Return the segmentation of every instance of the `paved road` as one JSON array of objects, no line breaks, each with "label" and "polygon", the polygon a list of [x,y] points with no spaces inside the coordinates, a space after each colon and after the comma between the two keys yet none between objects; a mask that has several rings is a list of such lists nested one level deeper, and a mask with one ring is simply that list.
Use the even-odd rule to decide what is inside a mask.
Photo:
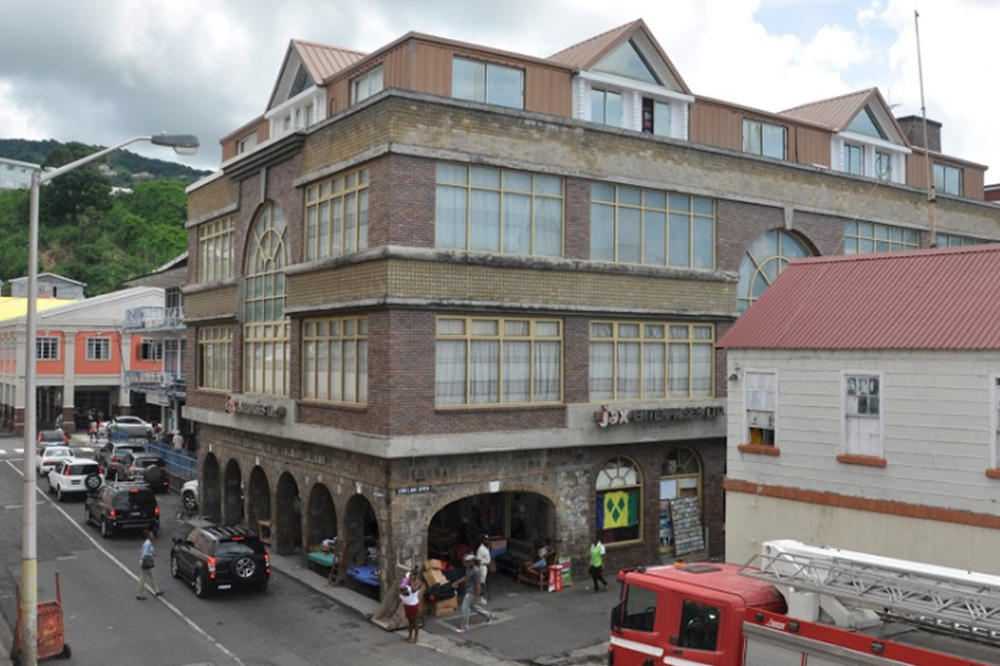
[{"label": "paved road", "polygon": [[[319,664],[357,664],[465,666],[472,661],[405,643],[401,634],[385,632],[321,595],[280,574],[274,575],[268,592],[239,592],[206,600],[197,599],[187,585],[170,578],[167,563],[170,539],[185,532],[176,518],[177,496],[161,496],[162,514],[157,573],[165,595],[159,599],[135,600],[135,574],[141,538],[137,533],[103,541],[93,526],[82,526],[83,498],[60,504],[41,492],[38,507],[39,598],[43,601],[54,597],[54,573],[60,572],[67,637],[74,654],[66,665],[124,666],[139,663],[149,666],[205,665],[226,666],[301,666]],[[15,450],[21,446],[19,440],[0,437],[0,449],[8,452],[0,462],[0,610],[10,622],[15,612],[14,587],[20,568],[22,478]]]}]

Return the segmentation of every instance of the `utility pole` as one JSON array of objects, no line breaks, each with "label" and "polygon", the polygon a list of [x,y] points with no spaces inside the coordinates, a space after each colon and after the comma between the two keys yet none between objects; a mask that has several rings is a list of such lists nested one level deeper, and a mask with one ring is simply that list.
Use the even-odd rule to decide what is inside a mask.
[{"label": "utility pole", "polygon": [[936,196],[933,179],[931,157],[928,142],[928,131],[923,80],[919,28],[919,12],[915,9],[914,14],[917,47],[918,65],[923,131],[923,139],[925,155],[925,162],[927,185],[929,248],[937,248],[937,237],[934,210],[936,202]]}]

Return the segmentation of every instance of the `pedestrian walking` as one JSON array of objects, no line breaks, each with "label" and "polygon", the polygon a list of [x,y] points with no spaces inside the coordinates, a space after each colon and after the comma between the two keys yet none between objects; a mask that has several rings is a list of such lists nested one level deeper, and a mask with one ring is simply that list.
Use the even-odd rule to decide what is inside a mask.
[{"label": "pedestrian walking", "polygon": [[418,643],[419,627],[419,610],[420,598],[419,593],[422,587],[422,585],[418,577],[416,569],[413,569],[404,579],[400,588],[399,595],[404,608],[404,613],[409,625],[409,629],[407,642],[414,644]]},{"label": "pedestrian walking", "polygon": [[475,555],[478,563],[480,573],[481,583],[483,589],[484,599],[484,603],[488,593],[486,586],[489,570],[489,566],[491,562],[490,544],[488,535],[484,535],[481,539]]},{"label": "pedestrian walking", "polygon": [[145,590],[147,581],[155,596],[160,596],[164,593],[158,587],[155,577],[155,548],[153,542],[157,536],[156,532],[147,529],[143,532],[146,538],[142,546],[140,557],[140,566],[138,583],[136,593],[136,598],[142,600],[146,599]]},{"label": "pedestrian walking", "polygon": [[488,624],[493,621],[494,615],[481,606],[481,583],[479,567],[475,556],[471,553],[462,558],[465,566],[465,575],[451,585],[455,588],[462,586],[464,594],[461,604],[461,625],[458,631],[462,633],[469,631],[471,612],[475,612],[485,618]]},{"label": "pedestrian walking", "polygon": [[593,581],[595,593],[599,591],[599,583],[603,583],[605,592],[608,588],[608,584],[603,575],[603,558],[607,550],[596,535],[592,537],[592,541],[589,552],[589,559],[590,563],[589,572]]},{"label": "pedestrian walking", "polygon": [[95,420],[91,419],[88,426],[88,431],[90,443],[96,443],[97,439],[98,424]]}]

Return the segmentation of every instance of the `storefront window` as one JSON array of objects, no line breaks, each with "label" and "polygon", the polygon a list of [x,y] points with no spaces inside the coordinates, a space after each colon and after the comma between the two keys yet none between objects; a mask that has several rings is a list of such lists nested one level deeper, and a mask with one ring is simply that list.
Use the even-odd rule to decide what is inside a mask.
[{"label": "storefront window", "polygon": [[676,552],[676,543],[672,507],[672,503],[679,498],[696,498],[700,509],[701,497],[701,466],[696,453],[685,447],[679,447],[669,453],[662,470],[660,481],[659,519],[660,523],[660,549],[662,553],[672,554]]},{"label": "storefront window", "polygon": [[596,533],[604,544],[639,540],[641,536],[642,508],[642,477],[638,466],[633,460],[621,457],[610,460],[598,474],[596,484]]}]

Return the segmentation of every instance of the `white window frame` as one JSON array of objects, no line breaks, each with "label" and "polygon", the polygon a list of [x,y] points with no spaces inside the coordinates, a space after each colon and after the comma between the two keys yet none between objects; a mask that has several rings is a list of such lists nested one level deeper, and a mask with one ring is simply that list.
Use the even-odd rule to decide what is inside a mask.
[{"label": "white window frame", "polygon": [[646,97],[668,104],[671,108],[670,130],[668,134],[658,134],[653,135],[684,140],[688,139],[690,105],[695,101],[693,96],[671,90],[667,88],[638,81],[597,72],[582,72],[575,76],[574,117],[580,120],[591,121],[591,88],[622,93],[622,123],[620,128],[635,131],[642,132],[642,99]]},{"label": "white window frame", "polygon": [[993,374],[989,376],[990,386],[990,467],[994,469],[1000,467],[1000,374]]},{"label": "white window frame", "polygon": [[[139,348],[139,360],[147,362],[152,361],[154,362],[163,360],[163,350],[164,352],[163,342],[154,338],[141,338]],[[148,349],[152,355],[148,357],[143,352]]]},{"label": "white window frame", "polygon": [[[860,455],[866,457],[885,458],[885,442],[884,431],[885,421],[883,417],[885,412],[884,408],[886,395],[885,391],[884,372],[868,369],[848,369],[841,370],[839,395],[840,407],[840,453],[844,455]],[[849,377],[874,377],[878,379],[879,385],[879,438],[880,448],[879,455],[860,454],[848,452],[847,447],[847,430],[846,426],[847,412],[847,381]]]},{"label": "white window frame", "polygon": [[[36,360],[43,361],[59,361],[61,357],[60,347],[61,349],[61,339],[54,336],[39,336],[36,340]],[[47,343],[51,343],[54,350],[54,355],[49,355],[44,354],[44,347]]]},{"label": "white window frame", "polygon": [[[831,169],[847,174],[846,163],[846,147],[848,143],[863,147],[862,172],[861,176],[885,182],[900,184],[906,184],[906,155],[913,153],[909,148],[884,140],[852,132],[845,131],[831,136]],[[890,180],[880,180],[875,171],[875,155],[876,151],[890,154]]]},{"label": "white window frame", "polygon": [[[85,359],[88,361],[104,362],[112,360],[111,338],[103,336],[86,337],[86,348]],[[100,346],[106,346],[107,352],[107,357],[101,357],[96,353],[98,349],[97,341],[104,343]]]},{"label": "white window frame", "polygon": [[741,385],[741,409],[742,427],[740,444],[750,444],[749,430],[750,426],[747,405],[747,374],[768,374],[774,376],[775,390],[775,406],[773,418],[774,448],[780,448],[781,443],[778,436],[779,418],[780,378],[778,370],[774,368],[756,368],[750,367],[743,370]]}]

